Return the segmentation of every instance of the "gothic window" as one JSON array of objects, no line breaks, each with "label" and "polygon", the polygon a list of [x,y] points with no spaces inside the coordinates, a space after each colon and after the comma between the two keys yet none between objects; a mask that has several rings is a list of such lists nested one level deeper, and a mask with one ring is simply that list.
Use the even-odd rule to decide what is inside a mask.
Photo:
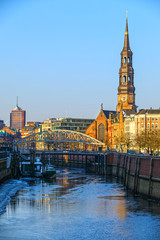
[{"label": "gothic window", "polygon": [[126,63],[126,57],[124,57],[124,63]]},{"label": "gothic window", "polygon": [[128,64],[130,62],[130,58],[128,56]]},{"label": "gothic window", "polygon": [[129,82],[131,79],[129,74],[128,79]]},{"label": "gothic window", "polygon": [[101,142],[105,142],[105,128],[103,124],[100,124],[98,128],[98,131],[99,139]]},{"label": "gothic window", "polygon": [[126,81],[126,76],[123,76],[123,83],[127,82]]}]

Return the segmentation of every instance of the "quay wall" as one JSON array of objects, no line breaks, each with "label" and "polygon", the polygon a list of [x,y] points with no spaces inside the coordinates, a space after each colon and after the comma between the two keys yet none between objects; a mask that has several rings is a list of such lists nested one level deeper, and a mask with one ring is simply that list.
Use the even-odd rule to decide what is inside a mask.
[{"label": "quay wall", "polygon": [[3,169],[5,170],[0,170],[0,183],[7,179],[12,177],[11,169]]},{"label": "quay wall", "polygon": [[7,158],[3,158],[1,159],[0,160],[0,183],[9,178],[12,176],[11,169],[12,168],[7,168]]},{"label": "quay wall", "polygon": [[100,153],[94,154],[89,155],[89,153],[85,155],[86,154],[76,154],[70,155],[66,157],[65,154],[54,155],[52,158],[54,164],[60,167],[67,167],[84,168],[88,171],[94,173],[102,175],[107,176],[111,175],[121,179],[123,183],[126,188],[132,190],[134,194],[141,194],[147,197],[160,200],[160,158],[153,156],[149,156],[133,155],[114,152],[104,152]]},{"label": "quay wall", "polygon": [[148,156],[134,155],[118,153],[108,153],[107,156],[107,174],[108,174],[121,178],[126,188],[131,190],[136,194],[141,194],[146,196],[150,198],[159,199],[160,201],[160,158],[152,156]]}]

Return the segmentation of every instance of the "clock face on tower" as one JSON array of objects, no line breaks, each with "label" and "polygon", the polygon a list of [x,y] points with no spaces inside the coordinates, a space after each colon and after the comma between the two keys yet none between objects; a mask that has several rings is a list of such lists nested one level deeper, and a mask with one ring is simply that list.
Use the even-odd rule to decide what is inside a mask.
[{"label": "clock face on tower", "polygon": [[121,99],[122,101],[126,101],[126,97],[124,96],[122,96]]}]

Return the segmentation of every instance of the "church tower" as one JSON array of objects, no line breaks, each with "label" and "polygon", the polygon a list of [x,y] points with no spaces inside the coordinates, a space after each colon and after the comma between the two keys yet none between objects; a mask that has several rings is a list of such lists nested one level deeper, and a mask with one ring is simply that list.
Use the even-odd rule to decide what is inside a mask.
[{"label": "church tower", "polygon": [[117,112],[120,112],[122,110],[132,110],[136,112],[135,97],[134,77],[134,70],[132,66],[132,56],[133,54],[130,48],[129,43],[128,23],[128,19],[126,16],[126,25],[124,42],[124,46],[122,51],[121,52],[121,66],[119,70],[119,78],[118,97],[118,103],[116,108]]}]

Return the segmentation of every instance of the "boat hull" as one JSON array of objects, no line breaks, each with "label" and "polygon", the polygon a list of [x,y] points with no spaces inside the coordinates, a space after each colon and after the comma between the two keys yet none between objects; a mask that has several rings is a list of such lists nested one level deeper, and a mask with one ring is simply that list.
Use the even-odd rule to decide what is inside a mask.
[{"label": "boat hull", "polygon": [[52,171],[46,171],[43,173],[43,177],[46,178],[51,179],[55,179],[56,177],[56,171],[54,170]]}]

